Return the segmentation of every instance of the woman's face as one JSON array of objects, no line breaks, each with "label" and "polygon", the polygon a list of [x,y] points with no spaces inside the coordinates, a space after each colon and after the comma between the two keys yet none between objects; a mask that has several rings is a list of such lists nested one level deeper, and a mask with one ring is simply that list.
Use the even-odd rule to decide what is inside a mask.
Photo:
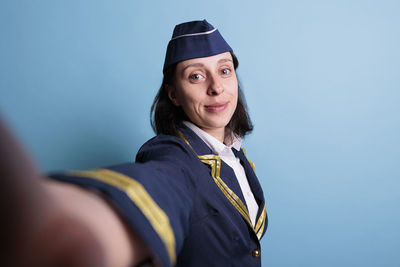
[{"label": "woman's face", "polygon": [[168,87],[168,93],[169,97],[176,106],[181,106],[183,110],[189,119],[200,128],[223,142],[225,127],[229,122],[236,108],[238,96],[238,83],[231,54],[227,52],[209,57],[191,59],[178,63],[176,68],[175,83],[175,87]]}]

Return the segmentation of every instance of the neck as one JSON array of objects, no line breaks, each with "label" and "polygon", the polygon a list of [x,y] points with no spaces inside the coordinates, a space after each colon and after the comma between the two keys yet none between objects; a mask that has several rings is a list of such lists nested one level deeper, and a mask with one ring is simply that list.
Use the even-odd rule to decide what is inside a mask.
[{"label": "neck", "polygon": [[204,128],[200,127],[201,129],[209,134],[221,142],[224,143],[225,139],[225,128],[221,128],[215,129]]}]

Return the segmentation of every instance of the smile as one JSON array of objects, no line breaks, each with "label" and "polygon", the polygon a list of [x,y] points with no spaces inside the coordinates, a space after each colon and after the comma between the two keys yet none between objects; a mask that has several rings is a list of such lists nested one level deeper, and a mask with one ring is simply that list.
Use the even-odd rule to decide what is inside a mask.
[{"label": "smile", "polygon": [[206,105],[205,108],[207,111],[217,113],[222,111],[225,110],[228,105],[228,102],[224,103],[217,103],[210,105]]}]

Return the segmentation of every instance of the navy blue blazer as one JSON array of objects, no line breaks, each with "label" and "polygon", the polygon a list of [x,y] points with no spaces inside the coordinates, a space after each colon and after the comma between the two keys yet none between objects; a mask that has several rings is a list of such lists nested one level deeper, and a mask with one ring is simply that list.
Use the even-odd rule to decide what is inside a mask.
[{"label": "navy blue blazer", "polygon": [[255,226],[252,225],[244,198],[233,170],[224,162],[191,130],[183,125],[180,132],[180,138],[166,135],[158,135],[145,143],[136,155],[136,163],[128,163],[101,169],[85,171],[76,171],[63,174],[51,175],[52,178],[77,184],[86,187],[96,188],[107,196],[129,224],[143,239],[147,243],[161,263],[166,266],[261,266],[260,241],[267,228],[267,218],[264,198],[262,190],[254,171],[254,166],[246,157],[243,150],[234,152],[243,165],[251,188],[259,207]]}]

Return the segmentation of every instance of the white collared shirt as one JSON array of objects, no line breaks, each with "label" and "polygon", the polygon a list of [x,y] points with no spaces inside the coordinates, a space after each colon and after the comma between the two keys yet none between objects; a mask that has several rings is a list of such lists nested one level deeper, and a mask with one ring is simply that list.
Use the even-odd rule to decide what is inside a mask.
[{"label": "white collared shirt", "polygon": [[188,121],[184,121],[183,123],[192,130],[208,145],[211,150],[221,158],[226,164],[232,168],[234,172],[239,184],[247,206],[252,224],[255,226],[256,218],[258,210],[258,205],[256,201],[252,192],[246,176],[245,171],[243,167],[240,162],[240,159],[235,156],[232,150],[234,148],[239,151],[241,149],[241,145],[242,139],[233,134],[232,135],[232,143],[228,146],[221,142],[217,139],[204,131],[198,127],[194,124]]}]

